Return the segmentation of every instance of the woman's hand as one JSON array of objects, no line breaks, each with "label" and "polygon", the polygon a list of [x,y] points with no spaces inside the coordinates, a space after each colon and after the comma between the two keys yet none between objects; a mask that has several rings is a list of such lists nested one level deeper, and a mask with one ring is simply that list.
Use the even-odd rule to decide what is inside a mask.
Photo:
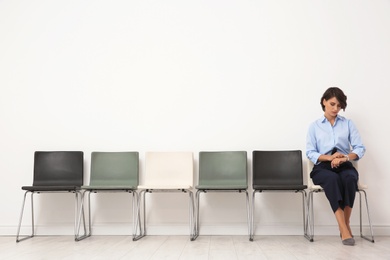
[{"label": "woman's hand", "polygon": [[330,161],[332,161],[337,158],[344,158],[345,156],[345,155],[339,152],[334,153],[332,156],[331,154],[332,160]]},{"label": "woman's hand", "polygon": [[[318,159],[319,162],[330,161],[331,163],[331,167],[333,168],[337,167],[341,164],[347,161],[348,159],[345,155],[339,152],[337,152],[331,155],[325,154],[320,155]],[[350,157],[349,159],[351,159]]]},{"label": "woman's hand", "polygon": [[331,166],[332,168],[336,168],[340,166],[340,165],[348,160],[346,158],[343,154],[342,157],[338,157],[333,159],[331,162]]}]

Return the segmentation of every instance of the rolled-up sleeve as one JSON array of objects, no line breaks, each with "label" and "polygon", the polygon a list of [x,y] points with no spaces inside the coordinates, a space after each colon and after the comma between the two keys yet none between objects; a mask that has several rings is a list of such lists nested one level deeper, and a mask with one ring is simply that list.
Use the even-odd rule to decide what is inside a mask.
[{"label": "rolled-up sleeve", "polygon": [[358,159],[361,159],[364,155],[366,150],[365,146],[364,146],[359,133],[356,127],[352,121],[350,120],[348,121],[349,133],[349,141],[351,145],[352,150],[351,152],[356,154],[358,157]]},{"label": "rolled-up sleeve", "polygon": [[314,125],[312,123],[312,126],[311,124],[307,133],[306,142],[306,154],[307,158],[313,162],[315,164],[317,164],[319,156],[321,155],[318,151]]}]

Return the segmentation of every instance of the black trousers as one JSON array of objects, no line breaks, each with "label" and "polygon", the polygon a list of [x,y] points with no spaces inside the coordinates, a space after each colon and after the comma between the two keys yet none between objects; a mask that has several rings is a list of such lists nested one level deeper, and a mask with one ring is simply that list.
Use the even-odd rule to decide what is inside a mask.
[{"label": "black trousers", "polygon": [[314,184],[319,185],[323,188],[326,196],[334,213],[338,208],[344,209],[347,205],[352,208],[355,200],[356,194],[358,187],[357,183],[358,181],[358,172],[353,166],[351,162],[346,162],[342,164],[337,168],[331,168],[331,162],[322,162],[319,164],[314,166],[310,176],[312,179]]}]

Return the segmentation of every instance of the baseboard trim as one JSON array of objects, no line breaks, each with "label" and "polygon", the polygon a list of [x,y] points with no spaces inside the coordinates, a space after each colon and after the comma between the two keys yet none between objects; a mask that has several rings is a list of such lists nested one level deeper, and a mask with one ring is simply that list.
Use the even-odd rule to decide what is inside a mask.
[{"label": "baseboard trim", "polygon": [[[248,235],[248,228],[246,224],[218,225],[209,225],[205,224],[200,226],[200,235]],[[296,225],[261,225],[263,226],[256,225],[254,235],[303,235],[303,227]],[[126,223],[106,223],[104,224],[97,224],[92,226],[92,231],[93,235],[131,235],[133,232],[133,223],[124,224]],[[146,227],[148,235],[190,235],[190,229],[189,225],[171,224],[150,224]],[[74,226],[62,224],[60,225],[48,225],[36,226],[36,235],[74,235]],[[316,226],[314,231],[316,236],[321,235],[338,235],[338,226]],[[16,236],[17,226],[0,226],[0,236]],[[390,236],[390,226],[373,226],[374,235],[381,236]],[[22,226],[20,234],[23,235],[31,234],[31,226]],[[358,235],[360,232],[359,226],[351,226],[352,230],[354,234]],[[370,234],[369,226],[363,226],[363,234]]]}]

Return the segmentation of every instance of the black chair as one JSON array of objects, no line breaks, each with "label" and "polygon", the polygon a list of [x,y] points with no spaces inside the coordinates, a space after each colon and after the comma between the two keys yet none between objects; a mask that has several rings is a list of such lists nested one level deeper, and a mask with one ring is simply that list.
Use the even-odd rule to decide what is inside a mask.
[{"label": "black chair", "polygon": [[[48,152],[38,151],[34,153],[34,169],[33,186],[23,186],[21,190],[25,190],[21,213],[16,238],[16,243],[26,239],[34,237],[35,233],[34,222],[34,214],[33,195],[35,194],[48,193],[71,193],[75,194],[75,240],[77,240],[77,226],[78,228],[77,217],[81,202],[81,195],[80,188],[83,184],[83,152],[79,151],[52,151]],[[32,234],[21,239],[19,239],[20,230],[22,221],[26,197],[28,193],[31,193],[31,203],[32,225]],[[84,223],[84,235],[86,235],[85,219],[83,217]]]},{"label": "black chair", "polygon": [[298,150],[293,150],[291,151],[253,151],[253,178],[252,182],[253,188],[252,209],[251,220],[250,240],[253,241],[254,233],[254,223],[255,201],[255,193],[258,192],[260,193],[265,191],[278,192],[293,192],[302,194],[303,218],[304,237],[309,239],[307,230],[308,226],[307,215],[307,197],[305,189],[308,187],[303,182],[302,151]]}]

